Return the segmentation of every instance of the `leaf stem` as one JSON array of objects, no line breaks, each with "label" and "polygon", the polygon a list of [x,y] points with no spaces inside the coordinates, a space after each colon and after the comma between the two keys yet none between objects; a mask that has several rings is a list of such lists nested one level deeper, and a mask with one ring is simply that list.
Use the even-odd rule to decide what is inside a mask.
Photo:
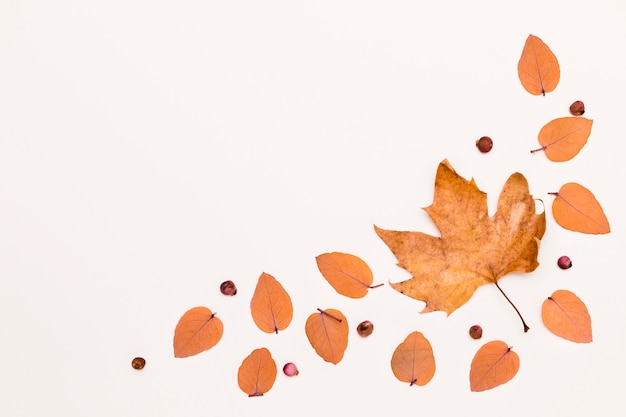
[{"label": "leaf stem", "polygon": [[326,311],[319,308],[316,309],[322,314],[324,314],[339,322],[342,322],[342,319],[338,318],[335,316],[327,312]]},{"label": "leaf stem", "polygon": [[525,333],[530,329],[528,325],[527,325],[518,309],[504,292],[501,288],[496,281],[495,284],[498,289],[502,294],[515,310],[518,315],[520,318],[524,327],[524,331]]},{"label": "leaf stem", "polygon": [[535,149],[530,151],[530,153],[533,153],[545,150],[546,146],[542,146],[541,148]]},{"label": "leaf stem", "polygon": [[382,283],[372,286],[368,286],[369,289],[372,289],[380,287],[384,285],[384,283]]}]

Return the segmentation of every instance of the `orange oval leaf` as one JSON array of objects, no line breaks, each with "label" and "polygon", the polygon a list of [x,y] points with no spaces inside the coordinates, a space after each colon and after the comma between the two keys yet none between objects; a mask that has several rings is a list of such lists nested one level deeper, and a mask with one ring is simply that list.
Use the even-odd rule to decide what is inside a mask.
[{"label": "orange oval leaf", "polygon": [[543,95],[554,90],[558,84],[560,79],[560,68],[557,58],[547,45],[538,37],[531,34],[526,40],[518,65],[518,76],[525,90],[534,95]]},{"label": "orange oval leaf", "polygon": [[548,193],[556,197],[553,202],[552,209],[553,216],[557,223],[566,229],[588,234],[605,234],[610,232],[610,226],[607,218],[600,204],[591,191],[579,184],[575,183],[567,183],[561,187],[557,193]]},{"label": "orange oval leaf", "polygon": [[406,338],[394,351],[391,361],[391,367],[393,372],[397,379],[403,382],[407,382],[411,385],[417,385],[422,386],[427,384],[433,378],[435,371],[435,362],[431,345],[422,333],[416,331],[409,334]]},{"label": "orange oval leaf", "polygon": [[335,364],[339,363],[342,359],[348,343],[348,335],[349,331],[347,319],[340,311],[333,309],[328,309],[324,310],[318,309],[319,313],[313,313],[307,320],[305,326],[305,331],[310,343],[318,355],[328,362]]},{"label": "orange oval leaf", "polygon": [[216,345],[222,337],[223,331],[223,323],[211,310],[205,307],[195,307],[185,312],[180,319],[175,329],[173,343],[175,357],[182,358],[192,356],[209,349]]},{"label": "orange oval leaf", "polygon": [[263,331],[267,333],[275,333],[288,327],[292,319],[293,313],[293,308],[290,296],[279,282],[272,276],[263,272],[258,280],[256,288],[250,303],[251,313],[255,324]]},{"label": "orange oval leaf", "polygon": [[520,361],[518,356],[507,344],[502,341],[497,340],[486,343],[479,349],[472,360],[470,372],[470,383],[471,391],[477,392],[492,389],[509,381],[515,376],[519,368]]},{"label": "orange oval leaf", "polygon": [[373,275],[371,270],[367,264],[357,256],[349,254],[336,252],[322,254],[316,257],[317,266],[322,275],[339,294],[352,298],[361,298],[365,296],[370,288],[373,281]]},{"label": "orange oval leaf", "polygon": [[531,153],[543,150],[548,158],[553,161],[558,162],[568,161],[578,154],[587,142],[591,132],[593,121],[582,117],[564,117],[555,119],[543,126],[538,135],[538,140],[542,147],[531,151]]},{"label": "orange oval leaf", "polygon": [[574,293],[566,290],[557,290],[549,297],[544,302],[542,306],[542,318],[544,323],[549,330],[556,335],[571,341],[579,343],[590,343],[592,339],[591,319],[586,306]]},{"label": "orange oval leaf", "polygon": [[276,364],[267,348],[259,348],[252,351],[252,353],[243,360],[238,372],[238,385],[249,397],[262,396],[271,389],[275,381],[277,373],[277,369]]}]

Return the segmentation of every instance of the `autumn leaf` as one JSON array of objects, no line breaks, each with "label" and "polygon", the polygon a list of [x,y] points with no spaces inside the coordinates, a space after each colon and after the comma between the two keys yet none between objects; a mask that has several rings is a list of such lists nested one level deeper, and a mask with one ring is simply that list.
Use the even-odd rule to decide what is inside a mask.
[{"label": "autumn leaf", "polygon": [[316,257],[317,266],[322,275],[338,293],[351,298],[361,298],[365,296],[370,288],[378,287],[382,284],[372,287],[373,275],[369,266],[360,258],[351,254],[336,252],[322,254]]},{"label": "autumn leaf", "polygon": [[293,312],[293,308],[290,296],[278,281],[272,276],[266,273],[262,273],[258,280],[256,288],[250,303],[251,313],[255,324],[263,331],[267,333],[278,333],[278,331],[286,329],[292,320]]},{"label": "autumn leaf", "polygon": [[305,331],[310,343],[318,355],[328,362],[335,364],[339,363],[342,359],[348,343],[348,334],[349,332],[348,323],[345,317],[340,311],[333,309],[328,309],[324,310],[318,309],[318,313],[314,313],[310,315],[305,324]]},{"label": "autumn leaf", "polygon": [[610,232],[610,226],[607,218],[600,204],[591,191],[579,184],[571,182],[563,185],[558,192],[547,193],[555,196],[552,207],[552,214],[557,223],[564,228],[573,231],[589,234],[605,234]]},{"label": "autumn leaf", "polygon": [[590,315],[584,302],[573,293],[566,290],[557,290],[543,302],[542,309],[542,318],[545,325],[550,331],[556,335],[571,341],[581,343],[588,343],[592,342],[592,331]]},{"label": "autumn leaf", "polygon": [[518,76],[524,88],[530,93],[534,95],[543,95],[554,90],[558,84],[560,79],[560,68],[557,58],[547,45],[538,37],[531,34],[526,40],[518,65]]},{"label": "autumn leaf", "polygon": [[[425,209],[441,233],[441,238],[418,232],[384,230],[375,226],[376,231],[398,259],[398,265],[412,273],[412,278],[399,283],[391,283],[392,288],[410,297],[427,302],[422,312],[445,311],[448,315],[469,300],[479,285],[494,283],[502,293],[497,281],[509,272],[531,272],[538,266],[537,258],[540,240],[545,231],[545,213],[536,214],[535,203],[528,190],[528,183],[521,173],[512,174],[503,187],[494,217],[488,217],[486,194],[478,189],[474,181],[467,181],[456,173],[448,161],[440,162],[437,172],[433,204]],[[523,322],[526,331],[528,326]]]},{"label": "autumn leaf", "polygon": [[518,371],[520,363],[519,357],[505,342],[496,340],[487,343],[479,349],[472,360],[470,372],[470,385],[471,391],[477,392],[492,389],[507,382],[513,378]]},{"label": "autumn leaf", "polygon": [[397,346],[392,356],[391,363],[392,370],[397,379],[403,382],[407,382],[411,385],[417,385],[422,386],[427,384],[433,378],[435,371],[435,362],[431,345],[422,333],[416,331],[409,334],[401,344]]},{"label": "autumn leaf", "polygon": [[192,356],[209,349],[216,345],[222,337],[223,331],[223,323],[211,310],[205,307],[196,307],[187,311],[180,319],[175,329],[173,343],[175,357],[182,358]]},{"label": "autumn leaf", "polygon": [[543,126],[538,135],[538,140],[542,147],[531,151],[533,153],[540,151],[544,151],[547,157],[551,160],[557,162],[567,161],[576,156],[586,143],[590,135],[593,121],[582,117],[565,117],[555,119]]},{"label": "autumn leaf", "polygon": [[259,348],[252,351],[251,354],[244,359],[238,371],[238,385],[249,397],[262,396],[271,389],[275,381],[277,373],[277,369],[276,364],[268,349],[264,348]]}]

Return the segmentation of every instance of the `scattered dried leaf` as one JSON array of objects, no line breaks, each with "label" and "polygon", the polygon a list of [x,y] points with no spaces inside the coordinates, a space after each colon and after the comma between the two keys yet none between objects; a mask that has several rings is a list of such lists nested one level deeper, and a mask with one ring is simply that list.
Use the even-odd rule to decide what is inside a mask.
[{"label": "scattered dried leaf", "polygon": [[552,206],[552,213],[554,218],[559,225],[566,229],[587,234],[606,234],[610,232],[610,225],[601,205],[590,190],[579,184],[572,182],[562,186],[558,192],[548,193],[555,196]]},{"label": "scattered dried leaf", "polygon": [[205,307],[194,307],[186,312],[180,319],[175,329],[173,344],[175,357],[182,358],[192,356],[209,349],[216,345],[222,337],[223,331],[223,323],[211,310]]},{"label": "scattered dried leaf", "polygon": [[554,90],[558,84],[560,79],[560,68],[557,58],[547,45],[538,37],[531,34],[526,40],[518,65],[518,76],[524,88],[530,93],[534,95],[543,95]]},{"label": "scattered dried leaf", "polygon": [[425,385],[433,378],[436,367],[432,348],[428,340],[424,337],[422,333],[415,331],[408,335],[402,343],[398,345],[393,354],[391,361],[391,367],[393,372],[397,379],[403,382],[407,382],[411,385],[416,385],[421,386]]},{"label": "scattered dried leaf", "polygon": [[324,310],[318,309],[318,313],[311,314],[307,320],[305,326],[305,331],[310,343],[318,355],[328,362],[335,364],[339,363],[342,359],[348,343],[348,335],[349,331],[347,319],[340,311],[333,309],[328,309]]},{"label": "scattered dried leaf", "polygon": [[538,140],[542,147],[531,151],[533,153],[540,151],[544,151],[547,157],[551,160],[557,162],[562,162],[570,160],[577,155],[587,142],[591,132],[593,121],[589,119],[581,117],[565,117],[555,119],[543,126],[538,135]]},{"label": "scattered dried leaf", "polygon": [[255,324],[263,331],[267,333],[276,333],[287,328],[291,321],[293,316],[293,308],[290,296],[279,282],[272,276],[266,273],[262,273],[258,280],[256,288],[250,303],[251,313]]},{"label": "scattered dried leaf", "polygon": [[519,356],[507,344],[502,341],[497,340],[486,343],[479,349],[472,360],[470,372],[470,385],[471,391],[477,392],[492,389],[507,382],[513,378],[518,371],[520,363]]},{"label": "scattered dried leaf", "polygon": [[242,391],[246,393],[249,397],[262,396],[271,389],[275,381],[277,374],[277,369],[276,364],[269,350],[265,348],[259,348],[252,351],[251,354],[244,359],[238,371],[238,384]]},{"label": "scattered dried leaf", "polygon": [[579,343],[588,343],[592,342],[592,334],[591,319],[587,308],[583,301],[570,291],[566,290],[557,290],[543,302],[542,309],[542,318],[545,325],[550,331],[556,335],[571,341]]}]

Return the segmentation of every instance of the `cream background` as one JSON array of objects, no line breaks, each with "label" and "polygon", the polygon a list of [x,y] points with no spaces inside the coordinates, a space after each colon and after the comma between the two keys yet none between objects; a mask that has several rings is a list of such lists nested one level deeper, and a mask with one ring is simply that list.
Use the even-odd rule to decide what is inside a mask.
[{"label": "cream background", "polygon": [[[0,347],[0,415],[13,416],[332,415],[453,415],[560,416],[619,415],[622,408],[626,308],[622,261],[625,240],[623,210],[625,61],[626,7],[620,1],[433,2],[395,1],[78,1],[5,0],[0,3]],[[494,286],[481,287],[469,302],[446,319],[444,313],[418,314],[424,304],[400,295],[386,285],[355,301],[336,294],[318,272],[313,258],[322,252],[341,251],[358,255],[371,265],[377,283],[407,278],[372,226],[437,233],[421,207],[431,204],[435,169],[444,158],[487,193],[492,210],[506,177],[518,170],[528,178],[531,192],[546,203],[548,226],[540,254],[540,267],[531,274],[506,277],[499,282],[524,315],[532,330],[524,334],[517,316]],[[572,180],[594,191],[611,222],[612,234],[591,237],[559,228],[550,214],[551,192]],[[570,102],[582,99],[594,124],[589,143],[573,161],[553,164],[542,154],[531,155],[539,129],[553,118],[566,116]],[[594,343],[580,346],[553,336],[540,322],[541,301],[560,287],[576,292],[586,303],[593,319]],[[186,309],[203,304],[219,314],[225,325],[224,337],[214,349],[188,359],[174,359],[171,346],[174,326]],[[495,338],[508,342],[521,357],[521,370],[511,382],[488,392],[471,393],[468,381],[470,359],[481,344]],[[295,307],[292,325],[279,335],[268,335],[255,328],[248,306],[258,276],[264,271],[276,277],[290,293]],[[528,95],[517,80],[516,64],[529,33],[540,36],[558,56],[562,72],[559,87],[544,98]],[[319,359],[304,335],[304,321],[317,307],[343,310],[352,332],[344,360],[335,367]],[[409,387],[395,379],[388,365],[394,348],[413,330],[421,331],[433,345],[438,370],[425,387]],[[237,368],[245,356],[261,345],[269,348],[279,366],[293,360],[302,372],[292,380],[279,373],[275,386],[263,398],[248,398],[236,385]],[[491,154],[479,154],[473,143],[485,133],[495,140]],[[360,339],[353,328],[367,318],[376,324],[372,337]],[[217,287],[228,278],[240,287],[236,298],[222,297]],[[571,257],[575,267],[564,272],[556,267],[556,259],[564,253]],[[485,328],[480,342],[468,338],[467,329],[476,322]],[[132,357],[145,356],[147,367],[138,373],[129,366]]]}]

